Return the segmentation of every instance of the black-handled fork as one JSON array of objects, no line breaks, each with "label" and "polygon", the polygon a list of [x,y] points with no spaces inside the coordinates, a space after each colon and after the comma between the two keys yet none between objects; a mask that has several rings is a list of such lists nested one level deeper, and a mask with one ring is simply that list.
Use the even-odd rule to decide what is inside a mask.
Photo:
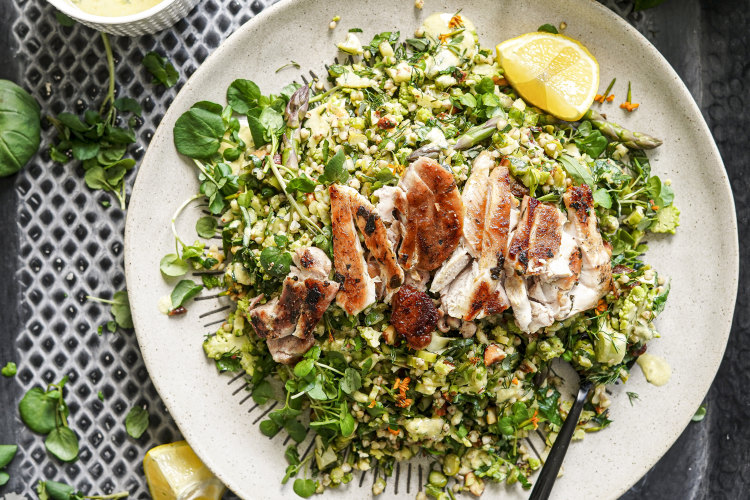
[{"label": "black-handled fork", "polygon": [[557,477],[579,418],[592,386],[591,382],[587,380],[583,380],[581,384],[575,401],[571,408],[565,421],[553,445],[531,493],[529,500],[547,500]]}]

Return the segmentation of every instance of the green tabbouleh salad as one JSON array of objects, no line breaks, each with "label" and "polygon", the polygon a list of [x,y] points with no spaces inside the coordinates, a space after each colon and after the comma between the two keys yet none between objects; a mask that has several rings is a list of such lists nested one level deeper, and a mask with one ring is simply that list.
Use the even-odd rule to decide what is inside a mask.
[{"label": "green tabbouleh salad", "polygon": [[[649,233],[674,233],[680,219],[670,182],[653,175],[645,150],[661,144],[656,139],[621,128],[591,110],[578,122],[562,122],[518,98],[491,51],[480,47],[472,22],[458,15],[435,14],[407,40],[397,32],[382,32],[363,46],[355,29],[337,47],[352,56],[347,63],[327,66],[327,75],[309,86],[288,85],[277,95],[264,95],[253,81],[236,79],[227,90],[228,106],[202,101],[178,118],[173,134],[178,151],[194,160],[199,173],[200,193],[184,203],[203,199],[214,216],[198,220],[198,235],[209,238],[219,231],[223,245],[187,244],[176,235],[176,253],[165,256],[160,267],[166,276],[180,276],[191,269],[207,271],[201,284],[182,279],[171,296],[169,314],[185,313],[183,304],[204,287],[220,289],[238,304],[225,323],[204,341],[204,350],[222,372],[246,372],[255,402],[262,404],[275,397],[280,403],[259,426],[270,437],[284,429],[293,440],[285,455],[289,463],[283,482],[295,477],[294,491],[303,496],[352,481],[354,470],[380,470],[372,492],[381,493],[396,462],[424,455],[434,461],[424,493],[442,500],[464,490],[480,496],[488,480],[529,487],[531,474],[542,465],[524,442],[529,433],[542,430],[550,447],[571,406],[559,392],[560,379],[548,367],[560,358],[596,385],[578,424],[576,438],[609,425],[607,384],[627,380],[630,368],[657,332],[652,322],[664,307],[670,287],[663,277],[641,260]],[[449,274],[444,262],[462,261],[465,273],[481,273],[485,253],[473,254],[469,237],[470,179],[482,165],[489,165],[476,187],[497,181],[505,240],[487,269],[497,301],[468,316],[448,315],[449,284],[436,293],[435,276]],[[454,243],[441,258],[424,246],[425,232],[417,234],[415,254],[403,250],[421,215],[414,190],[433,182],[437,171],[450,174],[444,197],[431,187],[425,191],[437,197],[438,217],[456,216],[434,230],[452,231]],[[533,260],[543,270],[568,241],[570,258],[560,275],[532,269]],[[591,306],[583,310],[585,272],[602,271]],[[588,223],[600,245],[589,256],[579,238]],[[554,283],[561,303],[548,304],[532,294]],[[383,207],[386,193],[398,195],[407,208]],[[297,447],[311,433],[315,448],[304,457]],[[366,260],[365,274],[355,280],[352,269]],[[392,257],[392,274],[384,280],[385,259]],[[533,225],[550,223],[552,236]],[[594,255],[606,255],[605,263],[591,264]],[[521,306],[531,306],[527,320],[521,319]],[[283,321],[292,322],[284,334],[276,330]],[[571,278],[567,289],[554,279]],[[292,296],[307,285],[300,302]],[[494,242],[484,235],[483,251]],[[488,235],[490,219],[479,224]],[[533,245],[548,245],[538,256]]]}]

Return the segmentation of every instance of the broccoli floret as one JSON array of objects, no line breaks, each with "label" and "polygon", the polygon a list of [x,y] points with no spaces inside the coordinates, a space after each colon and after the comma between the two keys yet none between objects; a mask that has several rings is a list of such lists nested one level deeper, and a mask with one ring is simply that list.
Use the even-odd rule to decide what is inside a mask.
[{"label": "broccoli floret", "polygon": [[656,332],[651,323],[655,316],[653,309],[653,303],[656,293],[654,288],[645,283],[641,283],[630,290],[628,294],[620,298],[613,308],[613,328],[626,335],[628,339],[634,342],[639,340],[646,341],[654,337]]},{"label": "broccoli floret", "polygon": [[561,339],[556,336],[540,341],[536,350],[542,360],[547,361],[561,356],[565,349]]},{"label": "broccoli floret", "polygon": [[655,220],[649,228],[651,232],[658,233],[666,233],[675,234],[676,229],[679,225],[680,214],[680,210],[672,204],[659,210]]}]

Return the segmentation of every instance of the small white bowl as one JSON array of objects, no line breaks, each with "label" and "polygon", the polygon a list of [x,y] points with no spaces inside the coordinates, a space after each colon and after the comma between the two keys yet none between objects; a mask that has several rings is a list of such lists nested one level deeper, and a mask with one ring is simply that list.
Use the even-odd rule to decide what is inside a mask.
[{"label": "small white bowl", "polygon": [[149,9],[130,15],[113,17],[95,15],[85,12],[68,0],[48,0],[55,8],[84,25],[109,34],[117,35],[136,36],[159,31],[172,25],[184,17],[201,0],[164,0]]}]

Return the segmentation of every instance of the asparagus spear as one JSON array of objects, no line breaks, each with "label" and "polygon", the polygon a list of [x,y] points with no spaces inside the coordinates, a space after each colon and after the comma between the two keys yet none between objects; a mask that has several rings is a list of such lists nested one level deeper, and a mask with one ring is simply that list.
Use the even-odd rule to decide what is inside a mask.
[{"label": "asparagus spear", "polygon": [[[503,116],[495,116],[482,124],[471,128],[457,139],[456,143],[451,147],[457,151],[467,149],[490,137],[496,129],[498,122]],[[433,144],[429,144],[412,152],[408,157],[408,161],[413,161],[422,156],[434,157],[441,150],[440,146]]]},{"label": "asparagus spear", "polygon": [[287,127],[286,133],[282,137],[282,163],[290,169],[296,169],[298,165],[299,133],[299,128],[304,117],[307,112],[309,104],[309,87],[305,85],[295,91],[292,95],[285,109],[284,116]]},{"label": "asparagus spear", "polygon": [[627,147],[633,149],[652,149],[661,145],[663,141],[643,133],[630,131],[617,124],[608,121],[597,111],[591,109],[584,115],[583,119],[589,120],[600,132],[614,140],[620,141]]}]

